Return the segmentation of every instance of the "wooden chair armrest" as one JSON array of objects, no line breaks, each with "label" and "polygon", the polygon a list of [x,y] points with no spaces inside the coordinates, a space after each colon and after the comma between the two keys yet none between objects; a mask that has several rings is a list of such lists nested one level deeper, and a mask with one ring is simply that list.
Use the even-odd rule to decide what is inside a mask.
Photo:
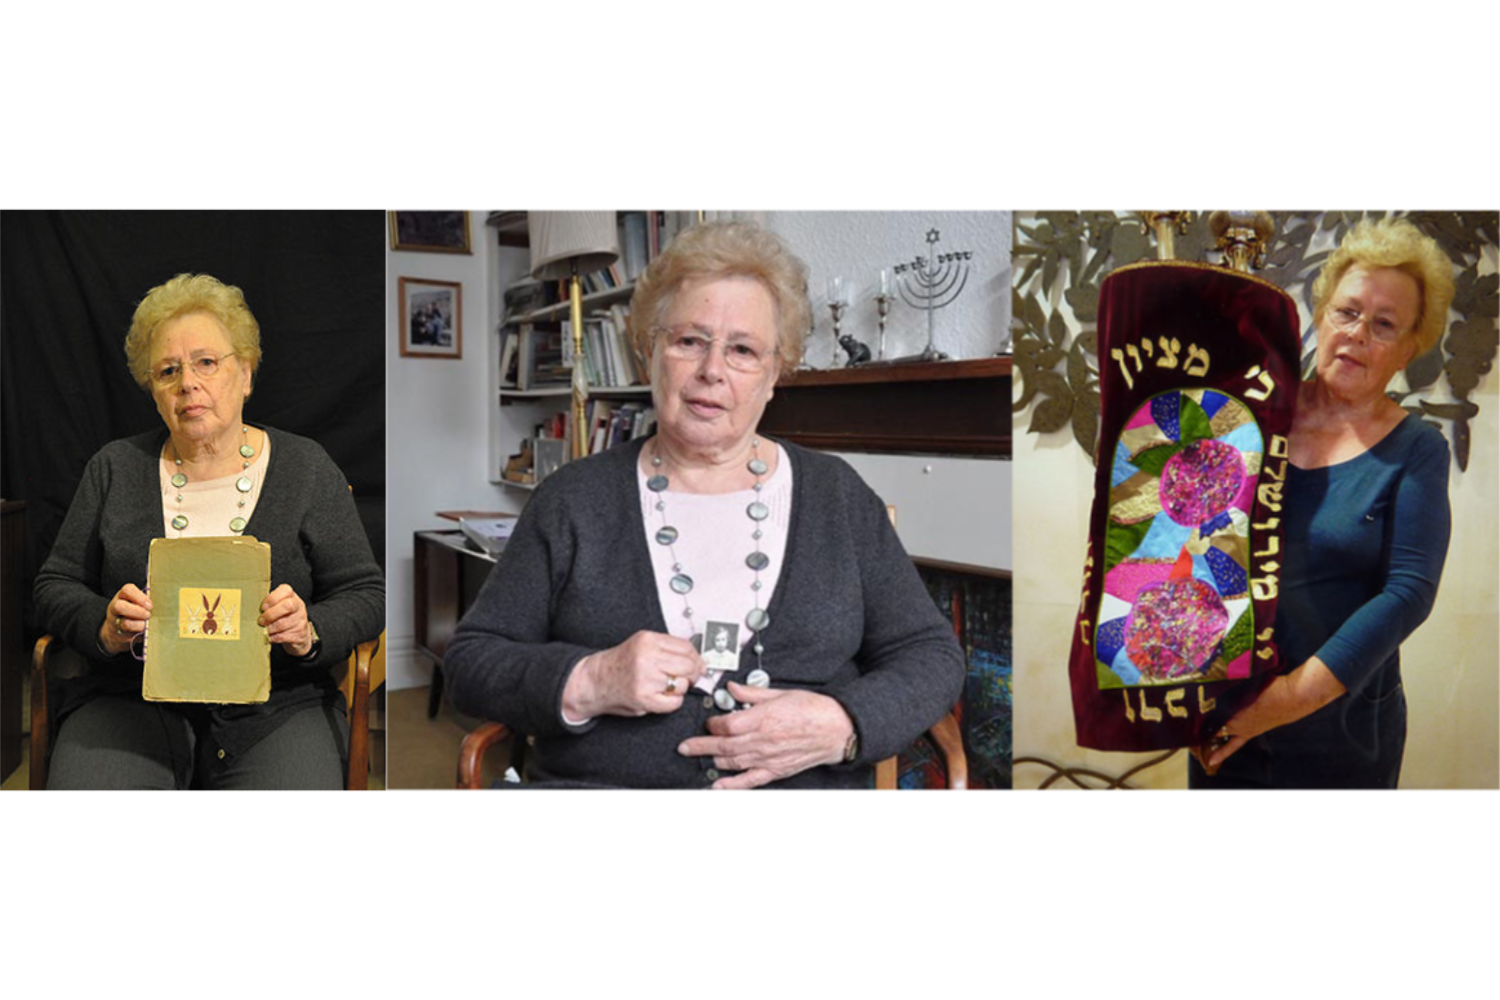
[{"label": "wooden chair armrest", "polygon": [[29,788],[33,790],[45,790],[47,781],[47,755],[49,747],[49,710],[46,666],[57,639],[49,634],[38,639],[33,650],[31,678],[31,692]]},{"label": "wooden chair armrest", "polygon": [[930,731],[931,736],[944,756],[948,778],[948,788],[954,790],[966,790],[968,786],[967,762],[960,727],[954,715],[949,711]]},{"label": "wooden chair armrest", "polygon": [[491,747],[510,738],[511,732],[507,726],[498,722],[485,722],[466,736],[460,750],[456,788],[461,789],[482,789],[482,768],[484,756]]},{"label": "wooden chair armrest", "polygon": [[380,643],[377,639],[357,644],[354,655],[354,668],[355,674],[349,711],[349,747],[346,786],[346,790],[367,790],[369,767],[369,719],[368,704],[370,681],[370,664]]},{"label": "wooden chair armrest", "polygon": [[[928,731],[943,756],[948,780],[948,788],[954,790],[967,790],[967,761],[963,746],[961,731],[955,716],[950,711]],[[880,790],[895,790],[898,786],[898,758],[893,756],[875,764],[875,789]]]}]

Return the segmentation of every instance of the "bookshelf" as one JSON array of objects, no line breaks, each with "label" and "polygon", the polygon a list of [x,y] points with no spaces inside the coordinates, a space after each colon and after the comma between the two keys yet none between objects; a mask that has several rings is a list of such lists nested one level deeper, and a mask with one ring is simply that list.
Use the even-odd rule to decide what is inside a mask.
[{"label": "bookshelf", "polygon": [[[497,317],[490,340],[489,451],[489,478],[492,483],[524,491],[535,489],[535,482],[518,482],[506,477],[507,463],[538,430],[570,412],[571,384],[559,353],[571,354],[571,345],[562,348],[562,332],[571,310],[565,298],[561,301]],[[676,223],[666,219],[679,213],[623,211],[616,214],[620,226],[621,256],[609,287],[586,292],[582,300],[586,339],[585,350],[591,367],[589,401],[605,401],[613,408],[648,408],[651,403],[648,385],[604,383],[645,381],[639,360],[632,361],[623,328],[625,309],[636,288],[632,280],[676,230]],[[526,212],[491,212],[488,222],[501,246],[523,249],[530,247]],[[509,379],[507,341],[515,355],[515,379]],[[542,382],[532,380],[541,358]],[[618,377],[603,377],[612,370]]]}]

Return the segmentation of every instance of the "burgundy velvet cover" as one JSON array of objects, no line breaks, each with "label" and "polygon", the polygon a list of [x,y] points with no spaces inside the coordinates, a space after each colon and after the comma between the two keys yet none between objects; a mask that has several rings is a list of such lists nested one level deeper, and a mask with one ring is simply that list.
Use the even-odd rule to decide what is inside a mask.
[{"label": "burgundy velvet cover", "polygon": [[1294,303],[1285,292],[1258,278],[1205,264],[1164,260],[1119,268],[1102,285],[1099,315],[1101,429],[1084,594],[1073,634],[1069,669],[1078,744],[1101,750],[1142,751],[1202,744],[1286,665],[1273,636],[1282,534],[1279,516],[1299,371],[1299,323]]}]

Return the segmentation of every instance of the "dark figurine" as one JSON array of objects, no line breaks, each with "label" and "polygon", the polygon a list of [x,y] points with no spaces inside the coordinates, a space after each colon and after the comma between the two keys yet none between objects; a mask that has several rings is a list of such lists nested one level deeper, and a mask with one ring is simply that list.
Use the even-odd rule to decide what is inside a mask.
[{"label": "dark figurine", "polygon": [[871,352],[868,346],[856,340],[850,335],[844,335],[839,338],[839,342],[848,355],[846,367],[851,367],[869,362],[871,358]]}]

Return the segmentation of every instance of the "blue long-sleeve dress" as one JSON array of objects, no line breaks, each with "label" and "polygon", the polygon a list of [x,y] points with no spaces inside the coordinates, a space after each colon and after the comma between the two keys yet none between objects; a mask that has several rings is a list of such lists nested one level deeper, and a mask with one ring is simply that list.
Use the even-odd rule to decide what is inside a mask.
[{"label": "blue long-sleeve dress", "polygon": [[1317,470],[1289,469],[1284,509],[1285,544],[1276,630],[1288,663],[1296,667],[1316,654],[1348,690],[1343,696],[1304,719],[1257,737],[1230,758],[1215,777],[1209,778],[1194,761],[1189,767],[1192,787],[1396,787],[1406,737],[1406,707],[1400,668],[1400,644],[1426,619],[1434,603],[1448,547],[1451,523],[1447,489],[1449,452],[1442,434],[1410,415],[1381,441],[1356,458]]}]

